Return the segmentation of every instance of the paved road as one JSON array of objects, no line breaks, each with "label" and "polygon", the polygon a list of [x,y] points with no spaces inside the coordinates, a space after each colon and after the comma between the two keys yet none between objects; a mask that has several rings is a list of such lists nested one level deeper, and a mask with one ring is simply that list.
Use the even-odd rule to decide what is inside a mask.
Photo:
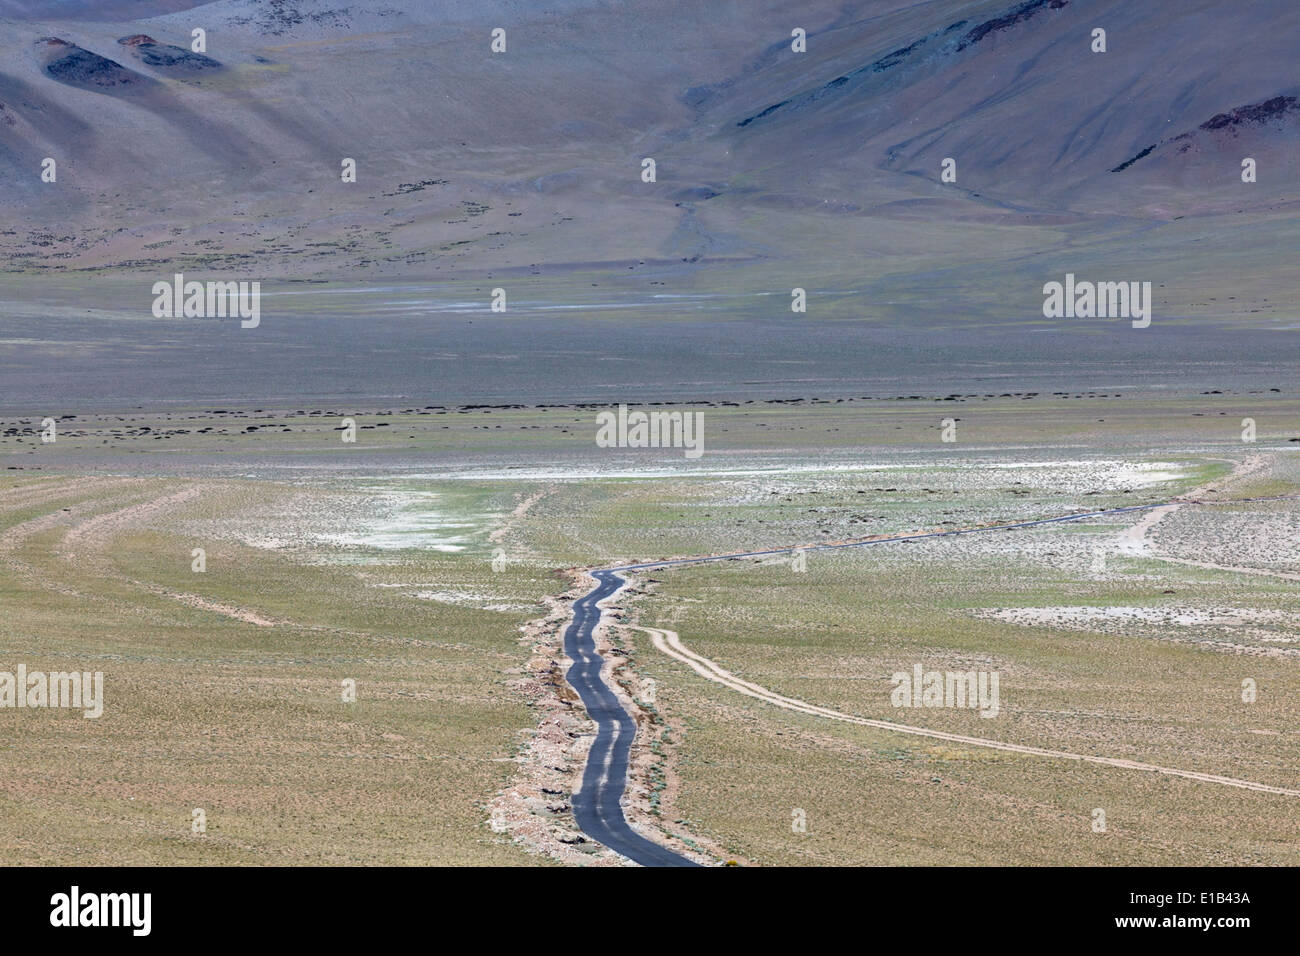
[{"label": "paved road", "polygon": [[581,789],[572,799],[576,823],[586,835],[643,866],[696,866],[692,861],[636,833],[628,826],[621,805],[636,724],[600,676],[604,660],[595,652],[594,631],[602,613],[597,604],[615,593],[625,582],[618,572],[808,551],[836,550],[924,539],[1009,530],[1154,509],[1176,504],[1233,504],[1256,501],[1290,500],[1299,496],[1285,495],[1206,502],[1186,499],[1097,510],[1004,524],[948,531],[939,531],[830,544],[819,544],[641,563],[592,571],[598,586],[574,603],[574,618],[565,633],[565,653],[575,662],[566,676],[599,728],[588,758]]},{"label": "paved road", "polygon": [[597,735],[588,756],[580,791],[573,796],[572,803],[576,822],[584,833],[613,850],[644,866],[694,866],[698,864],[634,832],[624,817],[621,802],[625,790],[629,756],[636,729],[635,722],[623,708],[615,694],[600,677],[604,660],[595,651],[594,630],[602,614],[597,604],[617,591],[626,582],[612,571],[598,570],[592,573],[598,582],[597,587],[574,603],[574,618],[564,635],[565,653],[575,662],[565,676],[578,693],[588,713],[597,724]]}]

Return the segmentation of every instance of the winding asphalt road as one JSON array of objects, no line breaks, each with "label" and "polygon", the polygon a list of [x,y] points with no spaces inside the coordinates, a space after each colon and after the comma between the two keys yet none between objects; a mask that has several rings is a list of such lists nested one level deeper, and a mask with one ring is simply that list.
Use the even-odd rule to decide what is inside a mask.
[{"label": "winding asphalt road", "polygon": [[581,788],[572,798],[575,821],[584,833],[618,853],[644,866],[694,866],[698,864],[634,832],[626,821],[621,804],[624,792],[630,752],[636,729],[635,722],[623,708],[615,694],[600,676],[605,661],[595,650],[594,631],[602,615],[598,603],[616,593],[626,582],[611,570],[595,570],[597,587],[574,603],[574,617],[564,636],[565,652],[575,662],[565,677],[578,693],[588,713],[597,724],[597,735],[588,755]]},{"label": "winding asphalt road", "polygon": [[852,548],[914,540],[1010,530],[1155,509],[1176,504],[1208,505],[1294,499],[1296,495],[1206,501],[1186,499],[1106,509],[997,525],[947,531],[939,531],[830,544],[818,544],[649,562],[591,571],[598,586],[573,603],[574,617],[564,636],[565,653],[575,662],[566,675],[599,729],[588,756],[581,788],[572,801],[576,823],[587,836],[643,866],[698,866],[694,862],[636,833],[628,824],[622,810],[630,752],[636,729],[635,722],[600,676],[604,661],[595,650],[594,631],[602,615],[598,604],[627,584],[621,572],[744,558]]}]

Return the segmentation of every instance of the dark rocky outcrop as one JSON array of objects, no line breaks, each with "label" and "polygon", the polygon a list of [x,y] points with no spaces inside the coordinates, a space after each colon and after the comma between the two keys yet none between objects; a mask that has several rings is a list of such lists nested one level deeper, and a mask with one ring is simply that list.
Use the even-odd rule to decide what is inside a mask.
[{"label": "dark rocky outcrop", "polygon": [[133,55],[147,66],[167,72],[193,73],[208,70],[220,69],[223,65],[218,61],[205,55],[175,45],[160,43],[146,34],[136,34],[118,39],[118,43],[124,45]]}]

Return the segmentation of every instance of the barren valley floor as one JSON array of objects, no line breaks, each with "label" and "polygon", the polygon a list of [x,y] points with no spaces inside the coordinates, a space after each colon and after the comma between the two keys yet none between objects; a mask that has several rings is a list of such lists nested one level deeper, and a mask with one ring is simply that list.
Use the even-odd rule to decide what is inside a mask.
[{"label": "barren valley floor", "polygon": [[[676,452],[595,449],[593,410],[580,407],[356,410],[358,442],[342,444],[336,408],[92,412],[60,421],[57,442],[41,444],[39,418],[8,416],[0,475],[0,670],[104,672],[104,714],[0,707],[0,840],[15,863],[620,863],[575,829],[571,804],[593,728],[564,679],[558,638],[586,567],[986,524],[1190,497],[1219,500],[1300,493],[1294,399],[1263,390],[1213,395],[971,398],[965,401],[740,403],[705,407],[710,452],[696,463]],[[627,812],[634,827],[706,862],[866,864],[1054,863],[1295,864],[1300,821],[1295,797],[899,734],[818,714],[817,709],[1031,748],[1097,755],[1300,789],[1297,502],[1281,500],[1131,513],[1023,530],[806,555],[803,571],[782,556],[636,572],[599,637],[638,726]],[[922,670],[998,673],[1000,710],[894,706],[892,674]],[[739,693],[655,646],[666,632],[718,669],[813,712]],[[940,441],[940,419],[956,414],[957,442]],[[1257,417],[1259,440],[1243,444],[1238,422]],[[194,809],[205,810],[206,834],[191,831]]]}]

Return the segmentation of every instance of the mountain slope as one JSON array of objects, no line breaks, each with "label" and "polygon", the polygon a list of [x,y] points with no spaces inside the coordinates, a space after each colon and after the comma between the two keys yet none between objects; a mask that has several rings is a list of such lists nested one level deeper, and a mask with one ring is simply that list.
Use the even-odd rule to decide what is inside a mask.
[{"label": "mountain slope", "polygon": [[[1208,263],[1261,254],[1293,234],[1297,194],[1294,38],[1300,35],[1300,6],[1287,2],[1065,0],[806,3],[794,11],[776,0],[722,6],[669,2],[485,2],[219,0],[208,4],[139,3],[152,17],[114,22],[99,17],[128,7],[44,2],[4,27],[0,44],[0,169],[9,269],[253,270],[258,276],[452,276],[594,270],[612,274],[672,268],[676,283],[752,285],[755,275],[852,287],[876,282],[882,297],[924,298],[927,290],[964,289],[974,308],[987,308],[1046,273],[1144,262],[1156,281],[1193,282],[1206,270],[1186,261],[1189,247]],[[39,182],[45,156],[59,161],[58,183]],[[1240,182],[1243,158],[1256,159],[1259,182]],[[507,29],[507,52],[489,50],[492,28]],[[207,30],[206,52],[189,50],[190,30]],[[342,159],[357,160],[357,183],[341,182]],[[793,28],[807,30],[807,53],[791,51]],[[657,182],[641,181],[643,158],[656,159]],[[944,159],[956,160],[956,183],[939,181]],[[1107,52],[1091,51],[1095,28],[1106,30]],[[54,237],[34,251],[32,236]]]}]

